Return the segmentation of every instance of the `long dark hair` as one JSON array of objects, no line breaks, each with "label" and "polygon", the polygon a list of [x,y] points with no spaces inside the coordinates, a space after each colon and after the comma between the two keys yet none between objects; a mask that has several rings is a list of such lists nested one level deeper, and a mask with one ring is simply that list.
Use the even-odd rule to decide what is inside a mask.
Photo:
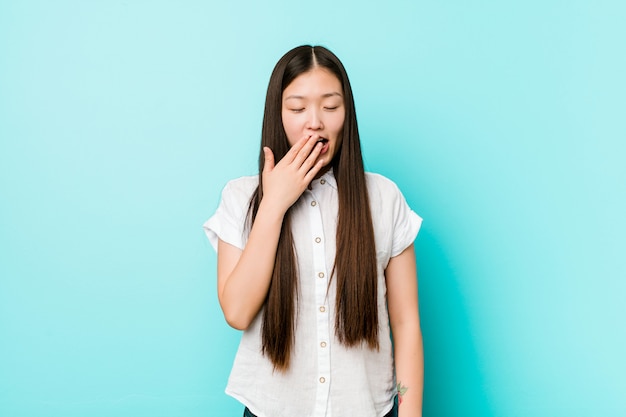
[{"label": "long dark hair", "polygon": [[[271,75],[266,97],[259,162],[259,185],[251,199],[248,216],[250,224],[254,222],[263,194],[262,170],[265,163],[263,149],[265,145],[272,150],[277,163],[287,153],[290,147],[282,122],[282,92],[298,76],[316,67],[322,67],[332,72],[342,83],[345,112],[341,146],[331,163],[337,183],[339,204],[336,243],[337,250],[332,276],[336,276],[336,303],[335,332],[338,340],[346,346],[353,347],[364,342],[372,349],[378,349],[377,276],[375,241],[352,90],[345,68],[337,57],[326,48],[319,46],[299,46],[286,53],[277,63]],[[284,216],[270,286],[264,303],[262,329],[262,351],[271,361],[276,369],[283,371],[289,368],[290,357],[294,343],[298,290],[297,286],[298,274],[291,224],[291,207]]]}]

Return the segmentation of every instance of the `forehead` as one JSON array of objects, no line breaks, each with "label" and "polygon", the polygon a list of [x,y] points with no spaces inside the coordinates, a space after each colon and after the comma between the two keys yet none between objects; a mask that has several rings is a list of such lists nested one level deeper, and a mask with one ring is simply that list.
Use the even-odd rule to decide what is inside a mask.
[{"label": "forehead", "polygon": [[302,98],[312,96],[326,96],[330,94],[334,95],[342,93],[342,88],[340,80],[330,70],[320,67],[316,67],[299,75],[287,86],[283,92],[283,97],[286,99],[296,95],[296,98]]}]

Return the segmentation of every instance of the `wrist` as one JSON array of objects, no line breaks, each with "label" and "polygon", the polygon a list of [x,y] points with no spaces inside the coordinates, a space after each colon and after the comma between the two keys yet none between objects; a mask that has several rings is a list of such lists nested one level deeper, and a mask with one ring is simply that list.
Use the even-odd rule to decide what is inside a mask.
[{"label": "wrist", "polygon": [[259,204],[259,208],[257,214],[257,218],[261,217],[271,221],[276,221],[282,223],[285,214],[289,207],[285,207],[267,198],[263,198]]}]

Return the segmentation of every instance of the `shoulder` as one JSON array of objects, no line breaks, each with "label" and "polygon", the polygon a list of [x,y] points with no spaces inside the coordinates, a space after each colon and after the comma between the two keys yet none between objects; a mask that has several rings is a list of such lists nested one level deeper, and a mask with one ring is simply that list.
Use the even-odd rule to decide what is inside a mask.
[{"label": "shoulder", "polygon": [[226,211],[244,213],[247,209],[251,198],[258,185],[258,176],[244,176],[228,181],[222,190],[221,199],[221,204]]},{"label": "shoulder", "polygon": [[258,175],[249,175],[247,176],[243,176],[233,179],[229,180],[226,185],[228,187],[239,188],[243,188],[256,187],[258,184]]},{"label": "shoulder", "polygon": [[373,212],[382,214],[387,213],[392,214],[402,210],[405,205],[407,204],[404,195],[394,181],[380,174],[367,172],[366,177],[368,196]]},{"label": "shoulder", "polygon": [[371,197],[378,195],[382,197],[389,197],[395,195],[400,194],[400,191],[397,185],[390,179],[378,173],[367,172],[365,173],[368,191]]},{"label": "shoulder", "polygon": [[397,256],[413,242],[419,230],[422,220],[409,206],[404,196],[397,185],[391,180],[379,174],[366,173],[368,192],[377,242],[377,247],[384,251],[391,257]]},{"label": "shoulder", "polygon": [[258,175],[253,175],[251,176],[244,176],[231,180],[227,182],[223,189],[223,194],[235,195],[236,196],[240,195],[249,198],[257,187],[258,185]]}]

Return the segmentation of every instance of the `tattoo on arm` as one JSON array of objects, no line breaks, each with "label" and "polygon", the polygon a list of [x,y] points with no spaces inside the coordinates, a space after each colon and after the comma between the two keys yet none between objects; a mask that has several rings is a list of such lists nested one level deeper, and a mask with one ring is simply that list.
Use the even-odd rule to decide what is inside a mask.
[{"label": "tattoo on arm", "polygon": [[408,387],[404,386],[401,382],[398,382],[397,385],[398,398],[398,402],[399,406],[402,402],[402,399],[405,394],[408,390]]}]

